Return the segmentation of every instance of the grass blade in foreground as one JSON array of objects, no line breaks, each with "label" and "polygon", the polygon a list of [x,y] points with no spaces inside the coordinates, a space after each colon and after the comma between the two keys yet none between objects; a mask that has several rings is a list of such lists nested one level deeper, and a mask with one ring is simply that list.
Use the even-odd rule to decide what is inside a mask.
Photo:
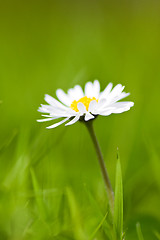
[{"label": "grass blade in foreground", "polygon": [[158,240],[160,240],[160,233],[156,231],[154,231],[154,234]]},{"label": "grass blade in foreground", "polygon": [[139,221],[136,225],[136,229],[138,237],[139,240],[144,240],[141,229]]},{"label": "grass blade in foreground", "polygon": [[117,161],[116,170],[115,193],[114,217],[114,227],[116,235],[116,239],[118,240],[122,240],[123,234],[123,192],[122,179],[121,166],[119,156],[118,154]]},{"label": "grass blade in foreground", "polygon": [[91,236],[90,239],[93,239],[96,234],[103,224],[108,214],[108,211],[104,216],[103,218],[94,231]]},{"label": "grass blade in foreground", "polygon": [[72,222],[73,234],[76,240],[83,240],[87,239],[85,234],[82,228],[80,218],[81,220],[81,218],[78,207],[75,197],[72,191],[68,186],[66,189],[66,193],[68,200],[68,201],[70,212]]},{"label": "grass blade in foreground", "polygon": [[37,208],[38,206],[39,213],[42,219],[45,219],[46,218],[46,214],[43,201],[42,198],[42,196],[39,196],[40,190],[39,186],[34,170],[31,168],[30,170],[31,176],[33,187],[35,194],[35,199],[37,203]]}]

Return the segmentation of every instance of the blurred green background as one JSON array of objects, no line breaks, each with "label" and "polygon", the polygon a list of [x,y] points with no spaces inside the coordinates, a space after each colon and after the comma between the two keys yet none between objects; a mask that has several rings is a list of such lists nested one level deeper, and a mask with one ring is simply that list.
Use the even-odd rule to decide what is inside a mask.
[{"label": "blurred green background", "polygon": [[100,80],[102,91],[109,82],[120,83],[126,86],[125,91],[132,93],[127,99],[135,102],[135,106],[128,112],[107,117],[99,117],[94,123],[96,131],[104,156],[113,187],[115,186],[115,171],[117,148],[119,148],[123,175],[124,199],[124,230],[127,240],[139,239],[136,232],[136,223],[140,222],[145,240],[160,239],[160,113],[159,109],[160,97],[160,0],[102,1],[95,0],[89,1],[57,1],[51,0],[41,1],[1,1],[0,14],[0,107],[1,114],[0,135],[0,240],[65,239],[109,239],[105,222],[97,229],[107,211],[107,199],[103,181],[93,147],[85,127],[80,123],[67,127],[61,126],[55,129],[48,130],[44,128],[50,124],[35,122],[41,117],[37,110],[40,104],[44,102],[44,94],[47,93],[55,97],[55,90],[62,87],[65,91],[76,84],[84,85],[87,81]]}]

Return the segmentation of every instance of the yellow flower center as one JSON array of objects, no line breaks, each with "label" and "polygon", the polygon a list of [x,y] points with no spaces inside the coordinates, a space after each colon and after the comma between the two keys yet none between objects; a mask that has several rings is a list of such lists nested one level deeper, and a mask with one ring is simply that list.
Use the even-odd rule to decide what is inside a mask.
[{"label": "yellow flower center", "polygon": [[92,100],[96,100],[98,103],[98,99],[94,98],[96,97],[90,98],[89,98],[86,96],[81,98],[77,101],[75,100],[71,103],[70,108],[77,112],[79,112],[78,107],[77,106],[79,102],[83,103],[86,108],[87,112],[88,111],[89,105]]}]

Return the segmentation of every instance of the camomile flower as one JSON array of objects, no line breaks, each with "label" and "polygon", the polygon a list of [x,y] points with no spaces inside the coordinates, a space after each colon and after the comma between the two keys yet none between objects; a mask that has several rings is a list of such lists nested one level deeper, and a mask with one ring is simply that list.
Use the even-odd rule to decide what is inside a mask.
[{"label": "camomile flower", "polygon": [[113,83],[109,83],[105,89],[100,93],[100,84],[98,80],[93,81],[95,82],[88,82],[86,83],[84,91],[82,90],[81,86],[77,85],[73,88],[69,89],[66,94],[62,89],[57,89],[56,93],[58,100],[57,100],[46,93],[45,98],[47,105],[41,104],[41,107],[37,110],[42,113],[42,115],[45,119],[36,120],[39,122],[43,122],[52,120],[56,120],[60,118],[64,119],[46,128],[54,128],[66,122],[65,126],[73,124],[80,120],[86,123],[85,125],[87,128],[93,143],[95,149],[106,188],[107,193],[112,217],[114,216],[114,194],[105,163],[103,157],[94,129],[92,120],[96,118],[98,115],[107,116],[113,113],[116,114],[124,112],[129,110],[134,104],[133,102],[129,101],[120,101],[130,94],[123,92],[124,88],[121,84],[116,85],[113,89]]},{"label": "camomile flower", "polygon": [[57,100],[46,93],[45,97],[45,101],[49,104],[47,105],[41,104],[38,111],[44,114],[41,115],[46,118],[44,119],[37,120],[38,122],[42,122],[59,119],[60,118],[64,118],[64,119],[46,128],[54,128],[66,122],[65,126],[71,125],[75,123],[80,120],[89,121],[95,119],[98,115],[107,116],[113,113],[116,114],[124,112],[129,110],[134,104],[133,102],[129,101],[120,101],[130,94],[123,92],[124,88],[121,84],[116,85],[113,89],[113,83],[109,83],[105,89],[100,93],[100,84],[98,80],[93,81],[95,82],[87,82],[83,91],[80,85],[77,85],[73,88],[69,89],[66,94],[62,89],[57,89],[56,93],[58,100]]}]

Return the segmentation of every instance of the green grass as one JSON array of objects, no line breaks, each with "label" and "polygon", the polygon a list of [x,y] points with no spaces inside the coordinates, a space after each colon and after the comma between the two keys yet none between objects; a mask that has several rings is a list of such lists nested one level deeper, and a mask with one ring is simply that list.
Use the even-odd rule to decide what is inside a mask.
[{"label": "green grass", "polygon": [[[135,240],[143,236],[144,240],[159,240],[160,224],[160,210],[159,206],[160,192],[160,128],[159,95],[160,83],[159,59],[160,53],[160,17],[159,13],[160,5],[158,1],[103,1],[40,1],[9,1],[2,2],[0,10],[0,25],[1,29],[0,46],[0,109],[1,113],[0,128],[0,240],[80,240],[104,240],[115,240],[114,230],[118,231],[118,238],[122,237],[122,228],[125,240]],[[67,127],[61,126],[55,129],[47,130],[48,123],[37,123],[36,119],[41,118],[37,110],[46,93],[55,97],[55,92],[57,88],[67,89],[77,84],[84,86],[85,82],[92,81],[97,78],[100,82],[102,90],[111,80],[114,84],[121,83],[126,86],[126,92],[132,93],[127,99],[135,102],[135,106],[128,112],[107,117],[98,117],[94,124],[96,133],[99,140],[113,188],[116,194],[116,214],[113,223],[110,214],[105,188],[96,156],[88,134],[83,124],[79,123]],[[118,146],[121,159],[121,169],[116,157]],[[123,202],[122,199],[122,181],[123,183]]]},{"label": "green grass", "polygon": [[122,240],[123,238],[123,190],[122,177],[121,166],[120,162],[119,155],[117,157],[116,174],[115,188],[115,192],[114,215],[114,226],[116,235],[116,239],[118,240]]},{"label": "green grass", "polygon": [[138,223],[137,222],[136,227],[138,238],[140,240],[144,240],[143,235],[141,229],[140,223]]}]

